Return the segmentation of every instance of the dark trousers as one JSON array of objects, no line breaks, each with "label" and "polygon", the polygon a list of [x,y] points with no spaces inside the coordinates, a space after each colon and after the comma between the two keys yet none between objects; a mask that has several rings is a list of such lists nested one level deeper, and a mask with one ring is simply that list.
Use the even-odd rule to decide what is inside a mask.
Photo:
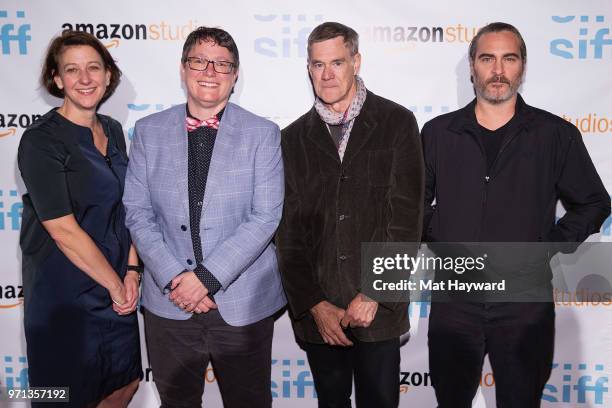
[{"label": "dark trousers", "polygon": [[211,362],[216,376],[225,408],[262,408],[271,407],[272,402],[271,389],[271,351],[274,319],[270,317],[250,325],[238,327],[228,325],[216,309],[207,313],[195,314],[189,319],[184,321],[168,319],[157,316],[149,311],[145,311],[145,327],[148,352],[154,380],[160,396],[162,408],[193,407],[201,408],[205,376],[207,365]]},{"label": "dark trousers", "polygon": [[495,381],[497,408],[536,408],[540,406],[543,389],[551,373],[554,350],[555,316],[553,303],[494,303],[490,304],[460,303],[432,303],[428,331],[430,373],[439,408],[470,408],[480,382],[484,357],[488,353]]},{"label": "dark trousers", "polygon": [[300,343],[306,353],[313,377],[318,398],[318,408],[350,408],[353,377],[355,381],[356,403],[357,408],[396,408],[399,403],[399,379],[400,363],[399,338],[376,342],[363,342],[350,338],[355,345],[351,347],[333,346],[324,344]]}]

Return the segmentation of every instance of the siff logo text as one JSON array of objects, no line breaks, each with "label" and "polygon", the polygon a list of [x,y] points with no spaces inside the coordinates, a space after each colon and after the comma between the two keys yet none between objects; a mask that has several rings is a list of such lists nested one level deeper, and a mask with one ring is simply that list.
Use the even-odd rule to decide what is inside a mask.
[{"label": "siff logo text", "polygon": [[[550,53],[556,56],[567,59],[586,59],[590,58],[597,59],[603,59],[604,51],[604,46],[612,46],[612,37],[610,37],[610,28],[605,26],[605,17],[602,15],[594,16],[595,24],[600,25],[593,34],[589,29],[595,30],[594,25],[589,25],[590,17],[586,15],[578,17],[576,16],[552,16],[552,21],[556,23],[577,26],[573,23],[579,22],[578,27],[578,37],[553,39],[550,43]],[[612,52],[607,55],[612,58]]]},{"label": "siff logo text", "polygon": [[17,11],[15,15],[18,20],[17,24],[10,22],[5,22],[5,19],[9,18],[9,14],[7,10],[0,10],[0,41],[3,55],[10,55],[13,51],[11,44],[16,43],[19,55],[26,55],[28,51],[27,45],[31,40],[31,36],[29,33],[31,29],[31,25],[22,23],[21,20],[25,18],[25,11]]}]

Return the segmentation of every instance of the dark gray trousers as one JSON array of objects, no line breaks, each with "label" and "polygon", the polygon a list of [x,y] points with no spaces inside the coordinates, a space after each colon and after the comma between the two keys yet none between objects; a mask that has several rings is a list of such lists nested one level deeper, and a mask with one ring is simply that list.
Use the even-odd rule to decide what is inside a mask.
[{"label": "dark gray trousers", "polygon": [[163,318],[145,310],[145,328],[149,359],[157,389],[160,395],[162,408],[201,407],[207,366],[211,361],[220,390],[225,408],[262,408],[271,407],[271,351],[274,320],[270,317],[246,326],[235,327],[227,324],[216,309],[207,313],[195,314],[189,319],[182,321]]}]

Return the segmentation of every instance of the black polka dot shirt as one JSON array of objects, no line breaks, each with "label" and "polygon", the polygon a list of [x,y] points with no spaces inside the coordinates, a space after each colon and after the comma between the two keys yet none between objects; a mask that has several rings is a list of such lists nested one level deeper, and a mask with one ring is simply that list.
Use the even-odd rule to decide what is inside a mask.
[{"label": "black polka dot shirt", "polygon": [[[189,213],[191,236],[196,264],[194,271],[196,275],[208,290],[210,295],[214,295],[221,287],[220,283],[210,271],[202,265],[203,256],[202,251],[202,244],[200,234],[200,224],[203,200],[206,187],[206,183],[217,133],[217,130],[209,127],[200,127],[188,133],[188,179]],[[224,110],[222,110],[216,115],[220,122]],[[187,109],[187,115],[191,116]]]}]

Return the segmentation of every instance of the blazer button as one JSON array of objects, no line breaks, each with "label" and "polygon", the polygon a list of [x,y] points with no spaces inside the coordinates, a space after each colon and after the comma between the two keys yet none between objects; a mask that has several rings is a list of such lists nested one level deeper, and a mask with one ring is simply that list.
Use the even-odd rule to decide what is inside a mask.
[{"label": "blazer button", "polygon": [[188,265],[192,265],[193,263],[193,261],[191,259],[187,259],[186,261]]},{"label": "blazer button", "polygon": [[344,214],[343,214],[339,216],[339,221],[344,221],[346,217],[345,216]]},{"label": "blazer button", "polygon": [[187,231],[187,227],[185,225],[181,225],[180,228],[182,231]]},{"label": "blazer button", "polygon": [[345,255],[340,255],[339,258],[341,261],[345,261],[347,258],[347,256]]}]

